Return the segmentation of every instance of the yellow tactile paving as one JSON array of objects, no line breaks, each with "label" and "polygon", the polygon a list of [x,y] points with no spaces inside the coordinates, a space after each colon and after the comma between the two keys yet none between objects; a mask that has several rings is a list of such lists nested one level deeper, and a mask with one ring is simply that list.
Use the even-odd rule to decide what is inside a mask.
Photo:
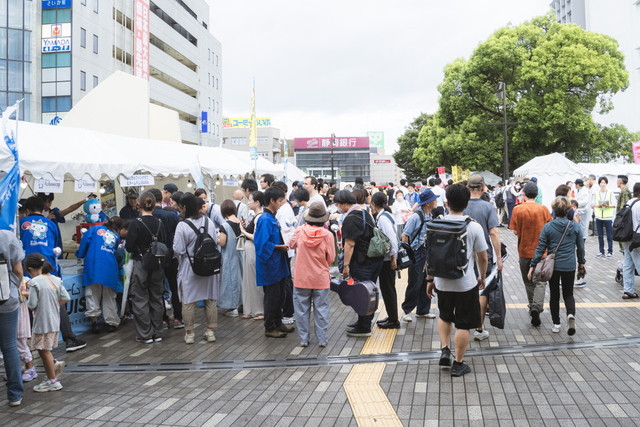
[{"label": "yellow tactile paving", "polygon": [[[355,365],[351,370],[343,385],[355,418],[359,426],[402,426],[397,414],[379,384],[386,365],[385,363]],[[396,329],[380,329],[374,325],[371,337],[368,338],[363,347],[361,354],[375,354],[388,353],[392,350],[397,331]],[[405,279],[396,281],[399,304],[402,300],[406,286],[406,275]],[[384,305],[381,298],[378,312],[383,311]]]},{"label": "yellow tactile paving", "polygon": [[[636,308],[640,307],[640,302],[604,302],[600,303],[590,302],[585,303],[576,303],[576,308]],[[510,304],[506,304],[507,309],[511,309],[528,308],[528,304],[524,303],[512,303]],[[561,307],[565,307],[563,303],[561,303]]]}]

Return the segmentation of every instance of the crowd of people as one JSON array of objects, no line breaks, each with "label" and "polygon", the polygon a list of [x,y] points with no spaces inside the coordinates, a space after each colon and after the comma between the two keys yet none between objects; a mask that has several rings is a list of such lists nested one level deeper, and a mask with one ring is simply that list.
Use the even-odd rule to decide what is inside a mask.
[{"label": "crowd of people", "polygon": [[[463,359],[470,340],[487,340],[490,334],[484,326],[489,291],[504,269],[500,227],[508,226],[517,237],[520,269],[527,296],[531,325],[540,327],[547,283],[536,279],[536,268],[547,253],[555,253],[555,264],[549,282],[552,332],[561,332],[560,292],[565,303],[568,336],[577,333],[573,281],[585,278],[585,241],[593,213],[599,241],[599,258],[613,257],[612,224],[616,211],[640,198],[640,182],[629,192],[625,175],[617,177],[621,195],[615,201],[606,179],[592,176],[559,186],[550,208],[541,204],[541,192],[535,177],[490,187],[478,173],[461,183],[443,183],[437,176],[423,181],[420,187],[401,179],[400,184],[379,186],[359,180],[339,191],[335,184],[309,176],[289,187],[267,173],[258,179],[245,179],[230,199],[215,204],[204,188],[182,193],[173,183],[138,194],[130,193],[120,215],[87,229],[75,257],[84,259],[83,282],[92,333],[115,332],[120,324],[118,304],[125,304],[133,320],[138,343],[160,343],[167,328],[184,329],[184,344],[193,345],[199,335],[205,342],[215,342],[219,315],[259,321],[267,338],[283,338],[297,330],[300,347],[307,347],[311,340],[311,311],[314,317],[315,337],[320,348],[328,345],[330,274],[378,284],[388,317],[376,321],[380,329],[396,329],[415,318],[436,319],[431,300],[437,295],[442,366],[451,366],[451,376],[462,376],[472,369]],[[82,204],[83,200],[62,211],[51,207],[54,198],[43,193],[21,201],[19,237],[8,231],[0,231],[0,251],[12,285],[10,297],[0,308],[2,345],[10,406],[20,406],[24,384],[37,378],[30,350],[38,350],[45,372],[45,381],[33,388],[37,393],[62,389],[59,378],[65,363],[54,359],[51,352],[57,346],[60,333],[68,351],[75,351],[87,345],[72,333],[65,304],[69,300],[58,263],[62,245],[58,223]],[[429,237],[437,221],[467,224],[464,239],[466,261],[458,276],[438,275]],[[634,271],[640,268],[640,253],[628,242],[624,242],[624,299],[639,298],[634,289]],[[406,290],[399,311],[396,279],[400,275],[398,254],[411,251]],[[355,337],[371,336],[373,314],[359,315],[347,326],[346,334]],[[379,231],[389,241],[387,252],[370,257],[370,244]],[[195,318],[198,305],[204,306],[206,322],[197,336]],[[632,206],[634,229],[640,225],[640,203]]]}]

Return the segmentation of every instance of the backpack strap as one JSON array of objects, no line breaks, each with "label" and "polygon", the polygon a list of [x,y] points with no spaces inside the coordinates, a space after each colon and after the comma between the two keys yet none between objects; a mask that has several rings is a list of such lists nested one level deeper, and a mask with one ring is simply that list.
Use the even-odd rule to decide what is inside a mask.
[{"label": "backpack strap", "polygon": [[395,225],[395,221],[390,215],[387,211],[382,211],[378,216],[376,220],[376,226],[378,222],[380,218],[380,217],[384,215],[386,217],[391,221],[392,225]]},{"label": "backpack strap", "polygon": [[415,233],[410,238],[409,244],[411,245],[417,236],[418,236],[422,229],[426,221],[426,218],[424,212],[420,208],[417,212],[421,219],[421,223],[419,227]]},{"label": "backpack strap", "polygon": [[158,236],[160,232],[162,225],[162,221],[158,217],[159,225],[157,233],[154,234],[149,228],[142,220],[142,218],[137,218],[137,219],[146,229],[150,234],[152,238],[152,241],[156,241],[158,240]]}]

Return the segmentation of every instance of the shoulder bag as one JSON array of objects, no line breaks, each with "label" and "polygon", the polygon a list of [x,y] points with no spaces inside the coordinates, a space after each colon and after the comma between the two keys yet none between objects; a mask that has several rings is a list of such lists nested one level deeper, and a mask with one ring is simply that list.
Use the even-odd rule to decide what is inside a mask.
[{"label": "shoulder bag", "polygon": [[547,257],[542,260],[535,266],[532,278],[533,281],[542,282],[546,282],[550,279],[552,275],[554,270],[555,260],[555,256],[565,236],[572,221],[568,221],[567,225],[559,242],[553,254],[548,255]]}]

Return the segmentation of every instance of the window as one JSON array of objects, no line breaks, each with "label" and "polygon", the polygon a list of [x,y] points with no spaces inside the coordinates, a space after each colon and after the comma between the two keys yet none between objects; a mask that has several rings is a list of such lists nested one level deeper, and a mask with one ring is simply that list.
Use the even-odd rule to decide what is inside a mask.
[{"label": "window", "polygon": [[86,48],[86,29],[82,28],[80,30],[80,45],[82,48]]},{"label": "window", "polygon": [[80,90],[85,91],[86,91],[86,72],[82,71],[80,71]]},{"label": "window", "polygon": [[95,88],[98,84],[98,77],[94,75],[93,78],[93,87]]},{"label": "window", "polygon": [[99,39],[98,41],[98,36],[94,34],[93,37],[93,53],[98,54],[99,50],[98,49]]},{"label": "window", "polygon": [[42,113],[69,111],[71,108],[71,96],[64,96],[62,97],[42,97]]},{"label": "window", "polygon": [[42,10],[42,24],[49,24],[56,23],[71,22],[71,9],[68,8],[64,9],[48,9]]},{"label": "window", "polygon": [[42,55],[42,68],[71,67],[71,52],[60,52],[58,53],[50,53]]},{"label": "window", "polygon": [[93,10],[97,15],[99,12],[99,0],[94,0],[94,5]]}]

